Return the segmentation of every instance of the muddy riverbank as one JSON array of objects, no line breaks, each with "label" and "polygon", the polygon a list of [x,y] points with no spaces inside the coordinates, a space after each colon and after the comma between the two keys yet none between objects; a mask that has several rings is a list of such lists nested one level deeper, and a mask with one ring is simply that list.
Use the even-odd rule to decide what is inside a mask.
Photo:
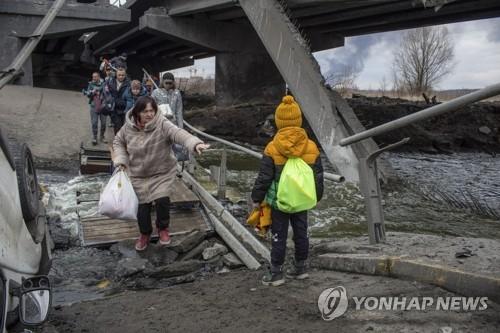
[{"label": "muddy riverbank", "polygon": [[[384,145],[396,142],[409,136],[412,140],[398,151],[414,151],[432,153],[471,152],[483,152],[495,154],[500,152],[500,102],[482,102],[470,105],[459,110],[413,124],[396,131],[391,132],[375,137],[376,142],[380,145]],[[274,126],[273,117],[276,105],[271,104],[261,105],[240,105],[232,107],[215,109],[214,107],[190,110],[186,114],[186,120],[195,126],[211,134],[258,145],[263,145],[268,142],[273,131],[265,127]],[[423,102],[417,102],[385,97],[361,97],[347,99],[348,104],[352,107],[362,124],[367,128],[371,128],[393,120],[416,112],[431,106]],[[266,118],[271,121],[266,125]]]},{"label": "muddy riverbank", "polygon": [[277,332],[429,332],[496,332],[500,324],[498,304],[488,303],[488,309],[481,311],[439,311],[431,309],[400,311],[356,310],[353,300],[349,298],[349,307],[344,315],[332,321],[324,321],[318,308],[318,297],[324,289],[340,286],[346,287],[348,298],[368,296],[396,296],[400,297],[417,296],[422,297],[457,296],[440,288],[415,282],[386,278],[326,271],[313,271],[308,281],[291,281],[279,288],[264,287],[260,283],[261,272],[234,271],[211,278],[160,290],[144,291],[129,291],[101,300],[85,302],[66,307],[58,307],[52,311],[50,321],[35,332],[53,333],[90,332],[96,333],[169,332]]}]

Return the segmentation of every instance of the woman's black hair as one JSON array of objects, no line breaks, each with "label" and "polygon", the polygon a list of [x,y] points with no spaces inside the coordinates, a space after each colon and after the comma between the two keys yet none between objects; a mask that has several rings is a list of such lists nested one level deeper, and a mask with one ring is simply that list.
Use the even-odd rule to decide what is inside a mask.
[{"label": "woman's black hair", "polygon": [[135,121],[139,121],[139,113],[145,110],[148,104],[150,103],[152,107],[155,111],[155,115],[158,111],[158,107],[156,102],[152,97],[148,96],[142,96],[137,99],[137,100],[134,106],[131,111],[133,117],[134,117]]}]

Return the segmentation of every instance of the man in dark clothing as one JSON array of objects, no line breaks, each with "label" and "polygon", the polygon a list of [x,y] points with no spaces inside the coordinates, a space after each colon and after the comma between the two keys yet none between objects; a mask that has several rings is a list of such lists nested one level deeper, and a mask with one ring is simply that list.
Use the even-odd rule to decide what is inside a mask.
[{"label": "man in dark clothing", "polygon": [[264,201],[271,206],[271,216],[272,222],[271,229],[272,235],[271,268],[269,273],[263,277],[262,284],[270,286],[279,286],[285,282],[282,267],[285,260],[288,225],[291,224],[293,231],[293,238],[295,245],[295,262],[293,267],[286,272],[287,277],[298,279],[307,279],[306,261],[308,257],[309,243],[308,233],[307,210],[290,213],[282,211],[278,208],[278,185],[286,162],[291,158],[300,158],[311,168],[314,175],[314,182],[317,201],[321,200],[323,193],[323,169],[319,151],[315,143],[309,139],[302,126],[302,117],[300,107],[291,96],[285,96],[282,103],[278,107],[275,114],[275,122],[279,131],[265,149],[256,181],[252,191],[252,198],[255,209]]},{"label": "man in dark clothing", "polygon": [[115,134],[120,130],[124,123],[125,119],[125,115],[127,104],[126,96],[126,92],[130,89],[130,81],[127,77],[126,70],[120,67],[116,72],[116,77],[110,79],[108,83],[109,88],[115,102],[114,110],[111,114],[111,120],[114,126],[114,132]]}]

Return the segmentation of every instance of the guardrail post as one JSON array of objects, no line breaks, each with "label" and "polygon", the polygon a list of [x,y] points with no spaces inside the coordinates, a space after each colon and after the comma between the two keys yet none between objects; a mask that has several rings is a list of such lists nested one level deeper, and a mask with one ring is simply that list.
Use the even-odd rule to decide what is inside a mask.
[{"label": "guardrail post", "polygon": [[217,195],[219,200],[227,198],[226,197],[226,193],[227,171],[227,152],[224,146],[222,153],[221,162],[221,164],[219,169],[218,186],[218,193]]},{"label": "guardrail post", "polygon": [[222,152],[221,161],[221,165],[219,166],[210,165],[210,176],[211,180],[217,184],[217,199],[221,200],[226,198],[226,194],[227,162],[227,153],[225,147]]},{"label": "guardrail post", "polygon": [[406,138],[396,143],[387,146],[372,153],[366,157],[360,158],[359,170],[360,180],[360,189],[364,197],[367,214],[368,233],[369,233],[370,244],[376,244],[381,242],[385,242],[385,233],[384,218],[382,204],[382,194],[379,181],[377,165],[377,159],[381,153],[398,147],[408,142],[410,138]]}]

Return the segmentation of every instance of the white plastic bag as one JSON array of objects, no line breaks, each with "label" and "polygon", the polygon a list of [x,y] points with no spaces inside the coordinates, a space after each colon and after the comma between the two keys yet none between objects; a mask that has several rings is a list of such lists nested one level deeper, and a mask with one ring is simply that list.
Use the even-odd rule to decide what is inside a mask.
[{"label": "white plastic bag", "polygon": [[129,220],[135,220],[137,217],[138,206],[139,202],[131,183],[126,173],[117,169],[105,187],[100,197],[99,204],[99,213],[110,218]]},{"label": "white plastic bag", "polygon": [[172,110],[169,104],[160,104],[158,107],[163,116],[170,120],[174,118],[174,115]]}]

